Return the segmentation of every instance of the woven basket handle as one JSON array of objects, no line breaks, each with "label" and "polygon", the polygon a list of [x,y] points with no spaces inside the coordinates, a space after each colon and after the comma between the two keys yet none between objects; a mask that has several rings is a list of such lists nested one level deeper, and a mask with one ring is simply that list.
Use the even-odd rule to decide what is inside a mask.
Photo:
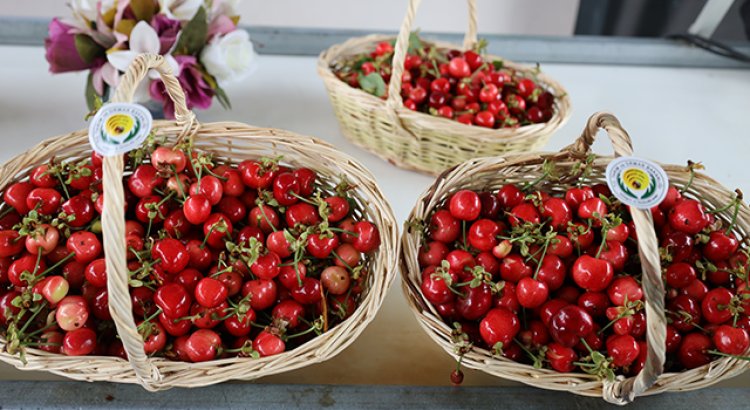
[{"label": "woven basket handle", "polygon": [[[646,335],[648,348],[647,357],[643,370],[635,377],[613,382],[604,382],[603,396],[605,400],[617,404],[627,404],[651,387],[662,372],[665,359],[666,319],[664,309],[664,299],[665,291],[662,279],[658,244],[650,211],[629,207],[637,234],[639,255],[642,267],[642,287],[644,292],[647,323],[647,331]],[[633,150],[630,137],[613,114],[600,112],[592,115],[578,141],[563,150],[584,154],[589,153],[597,133],[601,128],[606,131],[614,148],[615,157],[631,155]]]},{"label": "woven basket handle", "polygon": [[[103,158],[103,182],[104,200],[102,216],[102,222],[107,274],[107,284],[110,312],[130,362],[140,383],[149,390],[153,390],[152,384],[161,380],[161,375],[145,353],[143,341],[136,327],[132,311],[132,305],[129,287],[129,274],[127,266],[126,252],[123,175],[123,154]],[[170,98],[174,101],[176,122],[184,128],[184,134],[192,127],[194,116],[187,108],[184,93],[177,79],[172,73],[170,67],[160,55],[144,54],[136,58],[125,74],[111,102],[130,102],[139,83],[144,80],[149,70],[154,69],[160,74]]]},{"label": "woven basket handle", "polygon": [[[409,44],[409,37],[411,32],[414,19],[421,0],[410,0],[406,13],[396,40],[394,54],[392,62],[392,72],[388,90],[388,105],[393,109],[401,108],[403,104],[400,94],[402,82],[402,75],[404,71],[405,60]],[[470,49],[477,41],[477,20],[475,0],[467,0],[469,15],[469,22],[467,30],[465,34],[463,45],[464,49]]]}]

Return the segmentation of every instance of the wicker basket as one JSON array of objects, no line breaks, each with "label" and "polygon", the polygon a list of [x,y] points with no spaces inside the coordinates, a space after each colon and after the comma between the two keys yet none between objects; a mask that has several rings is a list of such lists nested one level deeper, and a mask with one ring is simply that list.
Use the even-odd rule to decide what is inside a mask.
[{"label": "wicker basket", "polygon": [[[186,107],[184,93],[161,56],[143,55],[137,59],[123,78],[112,101],[131,101],[136,85],[146,76],[149,69],[155,69],[161,74],[176,108],[176,121],[155,121],[153,132],[172,141],[184,137],[193,138],[197,148],[227,159],[239,160],[283,155],[283,161],[293,166],[310,168],[319,173],[324,190],[333,191],[335,184],[325,178],[344,176],[357,188],[352,193],[361,213],[375,223],[380,230],[382,245],[368,263],[369,278],[359,306],[351,317],[329,331],[290,351],[260,359],[234,358],[198,363],[177,362],[145,356],[142,340],[134,325],[126,264],[123,204],[123,156],[107,157],[104,161],[104,190],[106,199],[102,219],[108,276],[109,308],[130,361],[114,357],[75,357],[48,353],[34,349],[27,349],[25,365],[18,356],[5,353],[5,340],[0,337],[0,360],[24,370],[42,370],[79,380],[137,383],[152,391],[178,386],[195,387],[213,384],[232,379],[248,380],[299,368],[331,358],[352,343],[374,317],[395,274],[398,246],[397,229],[391,208],[382,195],[371,174],[353,159],[319,140],[281,130],[258,128],[239,123],[229,122],[200,124]],[[0,166],[0,191],[12,183],[27,176],[30,168],[48,161],[52,158],[79,159],[87,157],[91,151],[86,131],[82,130],[50,139]]]},{"label": "wicker basket", "polygon": [[[548,122],[513,128],[490,129],[462,124],[456,121],[411,110],[404,107],[400,92],[409,35],[420,0],[411,0],[396,42],[387,101],[359,89],[352,87],[336,77],[331,68],[336,61],[344,57],[372,51],[378,42],[394,40],[390,36],[374,35],[351,39],[342,44],[333,46],[322,53],[318,61],[318,73],[322,77],[344,135],[356,144],[399,167],[435,174],[449,167],[472,158],[497,155],[513,151],[532,151],[541,149],[555,131],[565,124],[570,114],[570,105],[566,92],[560,84],[544,74],[536,75],[539,81],[557,97],[553,116]],[[470,49],[477,42],[475,0],[468,0],[469,12],[469,27],[465,35],[463,49]],[[523,72],[531,73],[533,69],[504,60],[505,65]],[[436,46],[441,49],[455,49],[459,46],[437,42]]]},{"label": "wicker basket", "polygon": [[[580,373],[561,373],[551,370],[541,369],[494,356],[489,351],[476,347],[463,357],[462,363],[468,367],[481,370],[490,374],[546,389],[567,391],[584,396],[599,396],[612,403],[623,404],[630,402],[637,396],[649,395],[667,391],[686,391],[705,387],[739,374],[747,368],[748,363],[737,359],[723,358],[701,367],[678,373],[664,373],[666,322],[664,310],[664,286],[662,282],[658,246],[650,212],[630,208],[639,240],[639,254],[643,270],[642,282],[646,303],[648,355],[643,371],[635,377],[629,378],[620,377],[614,382],[603,381],[594,376]],[[590,148],[599,129],[606,130],[614,146],[615,156],[626,156],[632,153],[631,140],[613,115],[599,112],[591,117],[581,137],[573,144],[556,153],[536,153],[498,158],[480,158],[463,163],[443,173],[437,180],[419,199],[408,220],[402,239],[401,267],[404,291],[411,307],[425,331],[446,351],[457,358],[451,339],[451,328],[424,297],[420,289],[421,278],[417,257],[419,248],[423,243],[422,232],[414,227],[418,221],[423,221],[454,192],[461,189],[495,190],[507,183],[521,183],[532,180],[542,173],[542,164],[546,161],[554,162],[563,180],[575,172],[573,168],[591,154]],[[686,193],[687,197],[698,198],[710,209],[716,209],[733,200],[735,194],[707,176],[697,173]],[[688,184],[691,174],[685,166],[663,165],[671,184],[681,188]],[[742,203],[734,231],[745,245],[750,231],[750,208]],[[605,169],[612,157],[596,155],[592,166],[591,183],[604,182]],[[568,186],[565,182],[538,186],[549,192],[563,192]],[[730,210],[716,215],[726,221],[732,217]],[[576,178],[569,178],[571,186]]]}]

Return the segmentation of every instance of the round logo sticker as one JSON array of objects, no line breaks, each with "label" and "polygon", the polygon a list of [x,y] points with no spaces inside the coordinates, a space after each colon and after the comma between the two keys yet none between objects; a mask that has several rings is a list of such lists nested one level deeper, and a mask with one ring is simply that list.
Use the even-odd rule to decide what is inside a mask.
[{"label": "round logo sticker", "polygon": [[152,119],[151,113],[142,105],[127,103],[110,103],[101,107],[92,120],[89,129],[89,140],[94,150],[105,157],[125,153],[139,147],[151,131]]},{"label": "round logo sticker", "polygon": [[661,203],[667,194],[668,186],[668,178],[665,172],[658,164],[645,159],[634,157],[619,157],[610,162],[606,170],[606,179],[609,187],[614,196],[624,204],[641,209],[649,209]]}]

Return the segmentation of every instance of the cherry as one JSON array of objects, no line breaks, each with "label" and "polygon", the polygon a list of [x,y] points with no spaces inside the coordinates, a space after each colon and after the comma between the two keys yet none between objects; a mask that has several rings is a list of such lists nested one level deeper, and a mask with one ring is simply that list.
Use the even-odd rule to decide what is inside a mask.
[{"label": "cherry", "polygon": [[256,279],[245,282],[242,288],[242,296],[252,295],[250,299],[250,304],[253,310],[257,311],[261,311],[271,307],[276,300],[277,294],[277,286],[275,282],[271,280]]},{"label": "cherry", "polygon": [[694,299],[685,295],[679,295],[668,303],[667,313],[672,320],[672,326],[679,331],[684,333],[694,330],[694,325],[700,324],[701,318],[701,305]]},{"label": "cherry", "polygon": [[314,226],[320,223],[321,219],[316,208],[309,204],[302,202],[289,206],[285,215],[285,221],[289,228],[295,228],[299,225],[310,226]]},{"label": "cherry", "polygon": [[666,284],[672,287],[681,289],[687,287],[694,281],[695,281],[697,276],[694,268],[689,264],[682,262],[677,262],[666,267],[665,274]]},{"label": "cherry", "polygon": [[61,194],[56,190],[52,188],[36,188],[30,191],[26,199],[26,205],[28,209],[32,210],[36,209],[39,214],[44,215],[51,215],[57,213],[60,207],[62,200]]},{"label": "cherry", "polygon": [[577,302],[578,306],[584,309],[591,316],[596,318],[604,316],[607,309],[609,307],[610,301],[609,297],[605,293],[599,292],[585,292],[578,298]]},{"label": "cherry", "polygon": [[147,164],[141,164],[135,168],[132,175],[128,178],[127,182],[129,190],[137,197],[142,198],[152,196],[155,188],[163,183],[163,178],[159,177],[157,170],[154,166]]},{"label": "cherry", "polygon": [[444,243],[450,243],[455,241],[461,233],[461,229],[460,222],[447,210],[441,209],[433,214],[430,220],[430,239]]},{"label": "cherry", "polygon": [[705,365],[709,363],[711,359],[708,353],[712,346],[712,340],[707,336],[698,332],[695,332],[685,335],[679,348],[677,356],[681,364],[687,369],[691,369]]},{"label": "cherry", "polygon": [[709,234],[709,239],[702,249],[703,255],[709,260],[713,262],[719,262],[727,259],[735,253],[739,246],[739,242],[733,234],[728,234],[724,232],[714,231]]},{"label": "cherry", "polygon": [[541,218],[539,213],[537,209],[532,203],[525,202],[516,206],[512,209],[508,218],[509,222],[511,226],[516,226],[524,222],[529,222],[535,224],[541,223]]},{"label": "cherry", "polygon": [[352,244],[357,251],[364,253],[369,253],[375,251],[379,246],[381,242],[379,230],[374,224],[368,221],[359,221],[354,224],[354,232],[356,236]]},{"label": "cherry", "polygon": [[459,289],[462,296],[458,297],[455,303],[457,312],[466,320],[476,320],[485,315],[492,306],[493,298],[491,289],[486,284],[482,284],[476,287],[463,286]]},{"label": "cherry", "polygon": [[558,343],[567,347],[573,347],[578,343],[580,338],[585,336],[593,331],[593,321],[590,315],[585,311],[579,307],[574,305],[568,305],[563,307],[554,314],[550,322],[550,333],[553,339]]},{"label": "cherry", "polygon": [[523,278],[532,276],[533,272],[532,268],[525,262],[524,258],[517,254],[508,254],[502,261],[500,267],[500,275],[503,280],[515,283],[519,282]]},{"label": "cherry", "polygon": [[93,329],[85,328],[79,328],[65,333],[62,342],[61,352],[66,355],[71,356],[80,356],[87,355],[93,352],[97,346],[96,341],[96,334]]},{"label": "cherry", "polygon": [[517,283],[516,290],[518,301],[521,306],[532,309],[541,306],[547,299],[549,295],[549,288],[545,283],[529,277],[524,277]]},{"label": "cherry", "polygon": [[228,333],[236,337],[248,336],[252,329],[252,324],[256,318],[256,313],[250,308],[246,313],[242,314],[232,315],[223,322],[223,324]]},{"label": "cherry", "polygon": [[502,186],[497,195],[498,200],[501,207],[507,210],[509,210],[520,204],[524,198],[524,194],[516,185],[510,184]]},{"label": "cherry", "polygon": [[84,271],[84,276],[86,280],[92,285],[99,288],[103,288],[107,286],[107,282],[106,263],[105,259],[101,258],[93,261],[89,263],[86,267]]},{"label": "cherry", "polygon": [[698,201],[690,199],[685,199],[676,204],[669,212],[669,223],[672,228],[678,231],[686,233],[690,235],[695,235],[707,227],[710,221],[702,205]]},{"label": "cherry", "polygon": [[577,210],[578,218],[590,220],[592,221],[593,226],[597,227],[601,226],[601,220],[608,212],[607,205],[599,198],[594,197],[583,201],[579,206]]},{"label": "cherry", "polygon": [[741,328],[735,327],[728,325],[721,325],[715,331],[712,339],[714,344],[719,351],[726,354],[738,356],[740,355],[744,355],[750,346],[750,338],[746,330]]},{"label": "cherry", "polygon": [[86,323],[89,317],[89,310],[88,305],[84,298],[80,296],[65,296],[58,304],[55,314],[55,318],[59,327],[66,331],[71,331],[82,328]]},{"label": "cherry", "polygon": [[547,345],[546,358],[552,368],[557,371],[565,373],[574,371],[575,366],[573,363],[577,360],[577,355],[573,349],[569,347],[553,342]]},{"label": "cherry", "polygon": [[172,319],[176,319],[188,315],[192,301],[190,295],[182,285],[175,283],[171,283],[160,286],[155,292],[153,299],[155,304],[159,307],[168,318]]},{"label": "cherry", "polygon": [[516,314],[505,308],[494,308],[489,310],[480,323],[479,329],[481,337],[488,346],[493,347],[498,343],[502,343],[503,346],[510,344],[516,336],[520,330],[520,322]]},{"label": "cherry", "polygon": [[207,329],[199,329],[192,333],[188,338],[185,344],[185,350],[191,362],[201,362],[215,359],[222,344],[220,336],[214,331]]},{"label": "cherry", "polygon": [[732,302],[734,296],[731,291],[725,288],[716,288],[709,291],[701,303],[701,310],[703,318],[710,323],[715,324],[720,324],[726,322],[732,318],[732,312],[729,308]]},{"label": "cherry", "polygon": [[468,190],[461,190],[452,195],[449,204],[450,214],[456,219],[464,221],[469,221],[477,219],[481,211],[481,201],[479,197],[475,192]]},{"label": "cherry", "polygon": [[561,230],[567,227],[572,220],[572,215],[571,210],[567,203],[563,199],[552,197],[543,202],[541,213],[541,216],[550,220],[550,225],[557,230]]},{"label": "cherry", "polygon": [[629,335],[615,335],[607,340],[607,351],[612,360],[613,365],[619,367],[624,367],[629,365],[637,359],[640,353],[640,346],[634,337]]},{"label": "cherry", "polygon": [[330,294],[337,295],[346,294],[350,287],[351,279],[349,273],[345,268],[338,266],[329,266],[322,271],[320,281],[323,286]]},{"label": "cherry", "polygon": [[9,186],[4,192],[3,197],[5,203],[12,207],[20,214],[27,214],[30,209],[27,205],[26,201],[29,194],[36,186],[30,182],[18,182]]},{"label": "cherry", "polygon": [[158,322],[138,322],[139,330],[144,340],[144,352],[149,355],[163,350],[167,343],[167,333],[164,327]]},{"label": "cherry", "polygon": [[187,220],[192,224],[197,225],[201,224],[207,220],[211,213],[211,205],[208,198],[202,194],[198,194],[194,195],[190,195],[185,201],[183,205],[183,211]]},{"label": "cherry", "polygon": [[259,333],[252,342],[253,349],[259,353],[261,357],[265,357],[275,355],[284,352],[286,348],[285,343],[280,337],[266,330]]},{"label": "cherry", "polygon": [[607,289],[607,295],[614,306],[624,306],[628,302],[638,301],[643,299],[643,291],[640,285],[632,276],[623,276],[615,279]]},{"label": "cherry", "polygon": [[213,278],[207,277],[200,280],[197,284],[194,291],[195,301],[202,306],[208,308],[216,307],[226,300],[228,295],[228,289],[222,282]]},{"label": "cherry", "polygon": [[611,282],[614,274],[614,270],[611,263],[602,259],[598,259],[588,255],[583,255],[578,258],[573,265],[571,274],[576,284],[585,290],[597,292],[606,289]]},{"label": "cherry", "polygon": [[468,234],[468,240],[471,245],[478,250],[483,251],[489,251],[497,244],[497,240],[496,236],[500,233],[501,229],[500,225],[488,219],[480,219],[473,223],[469,229]]},{"label": "cherry", "polygon": [[96,235],[91,232],[85,231],[79,231],[73,233],[68,239],[66,245],[68,251],[74,254],[75,260],[81,263],[88,263],[99,257],[102,251],[102,245]]}]

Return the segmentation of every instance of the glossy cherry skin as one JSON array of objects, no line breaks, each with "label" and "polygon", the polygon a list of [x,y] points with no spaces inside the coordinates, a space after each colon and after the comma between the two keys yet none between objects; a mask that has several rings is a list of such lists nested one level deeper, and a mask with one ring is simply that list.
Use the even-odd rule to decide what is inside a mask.
[{"label": "glossy cherry skin", "polygon": [[578,306],[572,305],[567,305],[559,310],[552,318],[550,324],[550,333],[553,339],[558,343],[564,346],[571,347],[575,346],[581,338],[593,331],[594,324],[591,316]]}]

